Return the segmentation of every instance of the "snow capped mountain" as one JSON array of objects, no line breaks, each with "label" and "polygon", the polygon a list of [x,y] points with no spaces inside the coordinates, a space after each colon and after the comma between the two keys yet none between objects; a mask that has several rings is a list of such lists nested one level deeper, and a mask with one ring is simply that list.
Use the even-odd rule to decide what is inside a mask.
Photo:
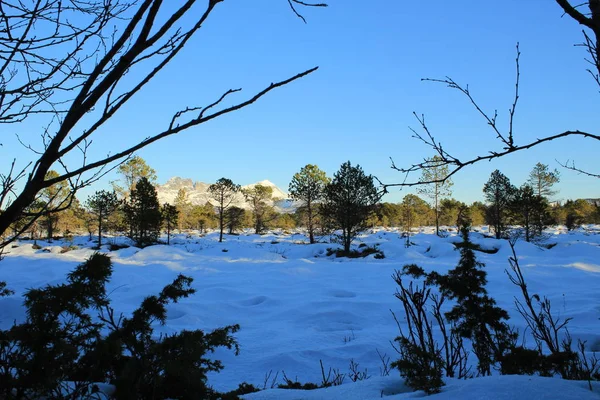
[{"label": "snow capped mountain", "polygon": [[[210,196],[208,189],[211,184],[202,182],[195,182],[189,179],[178,177],[172,177],[164,184],[156,187],[159,200],[161,204],[165,203],[174,204],[175,200],[180,189],[186,190],[188,201],[194,205],[204,205],[207,201],[216,206],[216,203]],[[272,203],[279,212],[293,212],[296,208],[289,199],[289,195],[267,179],[262,181],[243,186],[241,188],[248,189],[258,185],[270,187],[273,189],[273,199]],[[251,207],[245,200],[243,195],[239,193],[232,205],[246,209]]]}]

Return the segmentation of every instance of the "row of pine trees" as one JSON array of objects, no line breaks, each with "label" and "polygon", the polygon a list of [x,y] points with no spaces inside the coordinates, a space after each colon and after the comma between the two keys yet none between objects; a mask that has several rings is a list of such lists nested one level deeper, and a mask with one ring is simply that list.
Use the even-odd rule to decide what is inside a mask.
[{"label": "row of pine trees", "polygon": [[[419,226],[435,226],[438,234],[440,226],[459,226],[465,220],[474,225],[489,225],[497,237],[506,236],[516,224],[522,228],[523,237],[529,241],[540,235],[544,227],[551,224],[565,224],[570,229],[584,223],[600,223],[600,210],[598,204],[584,200],[567,201],[563,204],[550,203],[556,192],[553,186],[561,180],[558,171],[550,171],[546,165],[537,162],[528,179],[521,187],[514,186],[506,176],[496,169],[483,187],[484,202],[475,202],[469,205],[452,198],[452,179],[439,180],[447,177],[447,169],[443,166],[432,168],[424,172],[421,181],[431,183],[420,186],[416,194],[407,194],[400,203],[379,202],[381,194],[375,186],[372,176],[365,174],[359,166],[344,163],[332,179],[315,165],[307,165],[294,175],[289,186],[289,194],[299,207],[292,213],[278,213],[272,204],[273,188],[259,185],[246,189],[226,178],[222,178],[208,187],[212,202],[201,205],[191,204],[185,189],[180,189],[173,204],[159,204],[156,192],[156,172],[141,158],[136,155],[118,168],[121,179],[113,184],[113,190],[95,191],[83,204],[69,194],[67,183],[59,183],[45,190],[30,211],[34,213],[47,208],[63,208],[62,212],[45,214],[29,226],[26,234],[33,239],[41,237],[51,239],[55,236],[86,232],[91,236],[98,233],[99,247],[102,243],[102,232],[123,232],[143,246],[157,241],[161,231],[166,231],[168,241],[171,232],[194,230],[204,233],[208,230],[219,229],[221,241],[224,233],[233,234],[245,228],[252,228],[258,234],[270,229],[289,230],[300,227],[307,229],[310,242],[315,243],[315,237],[337,229],[342,229],[342,236],[346,238],[354,237],[358,228],[381,226],[386,227],[401,227],[408,232]],[[233,205],[241,195],[251,207],[246,210]],[[14,224],[15,233],[30,220],[25,219]],[[362,206],[362,211],[348,210],[352,203]],[[349,217],[361,222],[349,221],[346,212],[362,214]]]}]

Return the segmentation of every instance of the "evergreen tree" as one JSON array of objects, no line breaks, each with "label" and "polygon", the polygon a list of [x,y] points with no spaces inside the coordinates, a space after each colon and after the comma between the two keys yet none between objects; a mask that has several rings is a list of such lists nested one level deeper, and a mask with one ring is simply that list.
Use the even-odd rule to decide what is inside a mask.
[{"label": "evergreen tree", "polygon": [[103,223],[113,212],[117,210],[121,203],[120,202],[115,191],[110,192],[103,190],[101,190],[96,192],[86,200],[86,207],[96,216],[98,231],[98,248],[101,248],[102,244],[102,239]]},{"label": "evergreen tree", "polygon": [[191,214],[192,206],[188,199],[188,192],[183,188],[179,188],[178,192],[174,201],[174,206],[176,207],[178,214],[177,224],[180,231],[189,228],[191,224]]},{"label": "evergreen tree", "polygon": [[217,203],[217,210],[219,221],[219,227],[220,231],[219,238],[219,242],[223,242],[223,234],[225,223],[225,213],[232,204],[235,199],[237,194],[241,189],[240,185],[232,183],[232,180],[225,178],[221,178],[215,183],[210,185],[208,189],[211,196]]},{"label": "evergreen tree", "polygon": [[243,226],[243,222],[245,217],[245,210],[239,207],[235,206],[230,206],[225,212],[225,219],[226,225],[228,229],[228,234],[232,234]]},{"label": "evergreen tree", "polygon": [[466,204],[454,199],[451,198],[447,199],[442,199],[440,202],[440,211],[439,220],[442,225],[451,226],[456,226],[458,230],[464,223],[466,218],[470,220],[468,213],[468,208]]},{"label": "evergreen tree", "polygon": [[272,187],[257,184],[250,188],[241,189],[245,198],[250,204],[253,215],[255,234],[262,234],[267,228],[267,224],[276,218],[276,214],[272,206],[268,202],[272,199],[273,191]]},{"label": "evergreen tree", "polygon": [[340,170],[334,174],[332,182],[325,189],[325,201],[323,205],[323,215],[327,218],[334,229],[341,229],[342,233],[340,237],[346,254],[350,253],[350,246],[352,241],[360,232],[366,228],[366,222],[380,198],[379,194],[374,184],[374,178],[370,175],[366,175],[359,165],[353,166],[349,161],[341,165]]},{"label": "evergreen tree", "polygon": [[529,242],[536,237],[539,237],[546,225],[545,223],[549,217],[547,212],[548,206],[546,199],[535,194],[533,188],[526,184],[516,191],[511,203],[511,207],[516,224],[522,225],[526,241]]},{"label": "evergreen tree", "polygon": [[317,203],[324,198],[325,189],[330,180],[326,175],[324,171],[321,170],[315,165],[308,164],[292,177],[289,187],[289,192],[292,199],[300,201],[305,208],[307,220],[307,227],[309,235],[309,240],[311,244],[315,243],[314,234],[315,227],[314,221],[317,213],[316,208]]},{"label": "evergreen tree", "polygon": [[513,347],[516,336],[505,321],[509,319],[508,313],[503,309],[497,306],[495,300],[488,295],[485,287],[487,283],[487,274],[484,268],[485,264],[477,261],[469,237],[469,227],[464,225],[461,229],[463,240],[460,246],[460,259],[457,266],[445,275],[439,274],[435,271],[427,274],[426,283],[437,285],[442,295],[457,302],[451,310],[445,313],[447,320],[453,324],[453,329],[462,337],[472,340],[473,351],[478,360],[478,370],[481,375],[490,375],[492,365],[500,361],[503,355]]},{"label": "evergreen tree", "polygon": [[417,209],[418,205],[417,201],[418,197],[409,193],[408,195],[404,196],[401,206],[401,217],[403,233],[406,238],[405,246],[408,248],[411,244],[410,239],[412,229],[415,225],[417,217]]},{"label": "evergreen tree", "polygon": [[468,211],[472,226],[476,226],[485,224],[486,216],[486,207],[484,203],[477,201],[471,204]]},{"label": "evergreen tree", "polygon": [[538,162],[530,173],[527,185],[531,187],[536,195],[548,199],[557,193],[557,191],[553,190],[553,186],[560,181],[560,175],[559,171],[555,169],[552,171],[549,170],[549,166]]},{"label": "evergreen tree", "polygon": [[127,210],[128,218],[132,225],[133,231],[132,239],[136,241],[139,247],[143,247],[157,242],[160,230],[162,216],[156,190],[154,186],[146,177],[140,178],[131,194],[129,202],[127,204]]},{"label": "evergreen tree", "polygon": [[116,182],[112,182],[113,188],[121,197],[127,199],[135,188],[137,183],[141,178],[145,178],[154,185],[157,179],[155,170],[148,165],[144,159],[136,155],[132,157],[127,161],[119,166],[117,170],[122,175],[123,187]]},{"label": "evergreen tree", "polygon": [[194,227],[200,231],[200,233],[205,233],[208,228],[213,228],[216,226],[214,206],[208,202],[203,205],[197,205],[193,206],[191,210],[190,219]]},{"label": "evergreen tree", "polygon": [[432,166],[422,170],[422,174],[420,180],[423,184],[418,187],[418,193],[427,197],[431,200],[433,209],[435,214],[435,219],[436,235],[439,235],[439,226],[440,202],[442,198],[450,196],[452,193],[451,188],[453,184],[452,180],[449,178],[442,182],[440,181],[447,177],[449,172],[447,165],[437,164],[443,160],[437,155],[432,158],[427,160]]},{"label": "evergreen tree", "polygon": [[165,203],[161,209],[163,222],[167,230],[167,244],[170,245],[170,235],[172,231],[177,224],[178,220],[179,212],[175,206]]},{"label": "evergreen tree", "polygon": [[485,199],[488,203],[488,207],[486,215],[486,222],[494,227],[495,234],[497,239],[501,238],[505,233],[509,215],[510,205],[516,189],[510,182],[510,180],[498,170],[494,170],[491,175],[490,178],[483,188]]},{"label": "evergreen tree", "polygon": [[[38,207],[39,205],[42,218],[41,224],[46,230],[48,240],[51,241],[53,237],[59,221],[59,211],[66,209],[70,204],[72,197],[67,181],[62,181],[40,191]],[[47,172],[45,179],[47,180],[57,178],[60,174],[53,170]]]}]

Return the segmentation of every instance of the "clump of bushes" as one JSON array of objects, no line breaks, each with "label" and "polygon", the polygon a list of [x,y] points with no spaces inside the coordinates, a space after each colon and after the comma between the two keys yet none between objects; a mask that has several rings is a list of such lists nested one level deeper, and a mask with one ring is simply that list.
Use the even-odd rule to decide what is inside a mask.
[{"label": "clump of bushes", "polygon": [[343,249],[340,248],[336,249],[328,248],[326,255],[329,256],[336,255],[334,256],[338,258],[342,257],[353,258],[364,258],[370,255],[374,254],[374,259],[385,259],[385,253],[379,249],[378,249],[377,245],[371,247],[364,244],[360,244],[359,249],[353,249],[347,252]]},{"label": "clump of bushes", "polygon": [[[96,253],[69,274],[66,283],[28,290],[25,294],[26,321],[0,332],[0,399],[54,398],[82,398],[99,391],[98,382],[112,385],[115,399],[152,399],[159,398],[198,399],[216,399],[219,395],[207,385],[207,372],[220,370],[224,367],[219,360],[208,359],[206,355],[220,346],[238,351],[238,345],[232,334],[238,331],[239,325],[226,326],[207,333],[201,330],[185,331],[154,338],[152,324],[156,322],[165,323],[168,304],[189,296],[196,291],[191,288],[192,278],[180,275],[157,295],[147,297],[131,316],[117,315],[110,304],[105,287],[112,273],[112,264],[107,256]],[[91,316],[92,311],[98,312],[98,319]]]},{"label": "clump of bushes", "polygon": [[[509,260],[511,271],[507,273],[512,283],[522,290],[523,300],[515,300],[517,309],[524,319],[536,345],[533,350],[517,345],[518,334],[506,323],[510,315],[504,310],[497,306],[493,298],[489,297],[485,288],[487,281],[484,265],[476,260],[473,244],[469,241],[468,226],[462,228],[463,241],[459,246],[461,254],[459,264],[445,275],[433,271],[428,273],[416,265],[405,265],[401,271],[396,271],[393,277],[399,287],[395,295],[403,304],[408,330],[404,331],[395,316],[401,334],[395,339],[399,359],[392,364],[406,380],[407,385],[430,394],[439,392],[444,383],[442,377],[472,378],[468,360],[469,354],[464,345],[464,338],[469,341],[477,361],[477,376],[490,375],[492,368],[497,369],[503,374],[538,374],[542,376],[559,375],[565,379],[584,380],[596,380],[600,378],[600,359],[586,355],[584,342],[579,341],[577,349],[573,349],[572,342],[567,329],[568,319],[562,320],[552,314],[549,299],[529,294],[514,248],[514,242],[510,242],[514,254]],[[448,312],[442,312],[443,304],[449,300],[455,301],[453,307]],[[442,341],[434,340],[434,322],[441,333]],[[407,284],[403,281],[404,276],[412,280]],[[415,284],[414,279],[422,281]]]}]

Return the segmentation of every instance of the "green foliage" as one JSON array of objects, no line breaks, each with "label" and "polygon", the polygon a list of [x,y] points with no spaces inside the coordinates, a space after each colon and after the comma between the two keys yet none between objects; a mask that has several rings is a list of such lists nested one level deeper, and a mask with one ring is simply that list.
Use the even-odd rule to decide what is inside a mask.
[{"label": "green foliage", "polygon": [[497,239],[505,236],[507,228],[511,202],[517,189],[511,184],[509,179],[498,170],[494,170],[489,179],[484,186],[483,190],[485,199],[488,204],[486,215],[486,222],[494,227],[495,234]]},{"label": "green foliage", "polygon": [[495,300],[489,297],[485,288],[487,281],[487,274],[483,268],[485,265],[477,260],[470,241],[468,227],[463,227],[461,231],[463,238],[463,244],[460,248],[460,259],[458,265],[445,275],[439,274],[435,271],[428,274],[426,280],[428,284],[437,286],[444,296],[457,302],[450,311],[445,313],[447,320],[454,324],[453,328],[460,336],[471,340],[474,353],[478,359],[478,370],[481,375],[489,375],[493,364],[497,363],[502,356],[513,346],[516,336],[504,321],[509,319],[508,313],[503,309],[497,306]]},{"label": "green foliage", "polygon": [[560,181],[560,174],[558,170],[550,171],[548,165],[538,162],[531,171],[526,184],[532,188],[536,196],[547,199],[557,193],[557,191],[553,190],[553,186]]},{"label": "green foliage", "polygon": [[125,208],[131,227],[131,236],[140,247],[148,246],[157,242],[161,224],[162,216],[156,190],[147,178],[143,177],[137,183]]},{"label": "green foliage", "polygon": [[184,188],[180,188],[174,200],[174,204],[178,212],[178,218],[177,222],[179,230],[188,229],[191,227],[191,212],[192,206],[188,199],[188,195],[186,190]]},{"label": "green foliage", "polygon": [[[158,337],[154,335],[152,325],[157,322],[163,325],[166,321],[166,306],[194,293],[191,287],[192,279],[181,275],[168,285],[156,296],[148,296],[130,317],[116,316],[109,303],[105,288],[112,272],[111,260],[105,255],[95,254],[68,275],[67,283],[30,290],[25,294],[26,321],[0,333],[0,398],[11,399],[42,398],[82,398],[94,391],[93,382],[106,382],[115,386],[115,399],[137,399],[174,398],[182,399],[217,398],[217,394],[207,386],[207,372],[220,371],[223,367],[220,361],[205,357],[219,346],[239,351],[237,343],[231,335],[239,329],[238,325],[229,326],[206,333],[200,330],[188,331]],[[99,312],[98,318],[92,318],[89,312],[94,310]]]},{"label": "green foliage", "polygon": [[514,222],[522,226],[525,240],[529,242],[536,238],[540,237],[549,220],[550,217],[547,211],[549,206],[546,199],[536,194],[531,186],[525,185],[516,190],[510,205],[512,213],[514,218]]},{"label": "green foliage", "polygon": [[113,188],[122,198],[128,198],[136,187],[136,185],[140,179],[145,178],[149,183],[156,184],[157,177],[156,171],[148,165],[144,159],[138,156],[134,156],[118,167],[118,171],[122,176],[124,187],[115,182],[112,182]]},{"label": "green foliage", "polygon": [[323,214],[333,229],[339,229],[343,232],[339,237],[346,253],[350,253],[350,246],[352,241],[360,232],[366,228],[366,222],[381,197],[374,184],[374,178],[370,175],[366,175],[359,165],[353,167],[349,161],[341,165],[339,172],[335,173],[332,182],[326,187],[325,196],[325,202],[323,206]]},{"label": "green foliage", "polygon": [[113,213],[117,210],[121,203],[118,199],[115,191],[109,192],[104,190],[96,191],[96,192],[87,199],[86,205],[90,212],[96,216],[98,231],[98,248],[102,247],[102,240],[103,222]]},{"label": "green foliage", "polygon": [[377,248],[377,244],[373,247],[367,246],[363,246],[356,250],[352,250],[347,252],[342,249],[336,249],[328,248],[326,255],[328,256],[335,255],[338,259],[339,257],[356,258],[364,258],[368,256],[373,254],[375,259],[384,259],[385,257],[384,252]]},{"label": "green foliage", "polygon": [[167,244],[170,245],[170,235],[173,228],[177,225],[179,214],[177,207],[169,204],[165,203],[161,210],[163,222],[165,224],[167,231]]},{"label": "green foliage", "polygon": [[397,337],[396,341],[401,355],[400,359],[391,363],[391,367],[397,368],[405,379],[408,386],[416,390],[422,390],[428,394],[439,393],[444,383],[442,379],[442,360],[439,352],[425,350],[420,346],[405,337]]},{"label": "green foliage", "polygon": [[[38,206],[41,217],[40,224],[46,231],[47,240],[51,241],[53,237],[59,221],[59,216],[58,212],[70,207],[70,202],[73,197],[67,181],[62,181],[41,190],[38,199],[37,208]],[[46,173],[45,180],[54,179],[59,177],[59,173],[53,170],[50,170]]]},{"label": "green foliage", "polygon": [[275,219],[277,215],[274,211],[273,207],[268,203],[272,199],[273,191],[272,187],[271,187],[258,184],[250,188],[242,189],[242,192],[245,198],[250,204],[253,214],[255,234],[262,234],[268,227],[268,223]]},{"label": "green foliage", "polygon": [[215,183],[210,185],[208,189],[211,196],[217,203],[217,209],[219,220],[219,227],[220,231],[219,242],[222,242],[225,223],[225,213],[232,204],[235,199],[237,194],[241,191],[241,186],[237,184],[234,184],[232,180],[225,178],[221,178]]},{"label": "green foliage", "polygon": [[309,240],[311,244],[315,243],[314,235],[315,227],[315,219],[317,215],[315,204],[323,200],[325,193],[325,189],[330,181],[325,172],[321,170],[315,165],[308,164],[292,177],[289,187],[289,191],[291,198],[302,203],[301,204],[305,207],[306,223],[309,235]]},{"label": "green foliage", "polygon": [[233,206],[226,210],[224,217],[227,228],[229,234],[233,234],[243,226],[244,221],[246,213],[244,209],[239,207]]},{"label": "green foliage", "polygon": [[215,210],[214,206],[209,202],[207,202],[203,205],[196,205],[192,206],[189,217],[189,220],[193,228],[198,229],[201,233],[205,233],[207,229],[211,229],[217,226]]},{"label": "green foliage", "polygon": [[447,165],[444,165],[442,159],[437,155],[425,161],[431,166],[422,170],[422,174],[419,181],[423,183],[417,187],[417,191],[418,193],[427,197],[431,200],[431,204],[435,215],[436,234],[439,234],[439,226],[440,202],[442,198],[450,196],[452,193],[451,188],[453,185],[452,179],[448,178],[449,170]]}]

